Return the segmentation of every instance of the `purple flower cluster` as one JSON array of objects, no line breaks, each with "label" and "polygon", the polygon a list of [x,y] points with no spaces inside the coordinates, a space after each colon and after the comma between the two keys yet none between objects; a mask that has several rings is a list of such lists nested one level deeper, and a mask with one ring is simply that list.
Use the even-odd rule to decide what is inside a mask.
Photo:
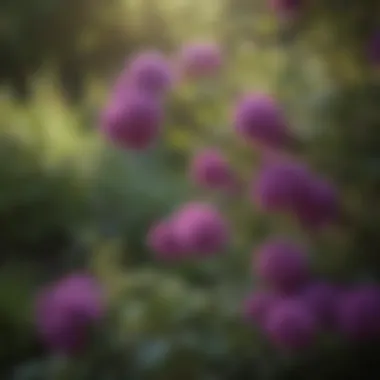
[{"label": "purple flower cluster", "polygon": [[[256,252],[254,260],[254,271],[262,286],[260,290],[250,295],[244,305],[244,314],[247,320],[258,325],[274,345],[282,349],[300,350],[313,344],[320,331],[338,326],[339,314],[338,310],[351,307],[348,301],[336,301],[341,296],[336,287],[326,282],[313,280],[309,257],[303,247],[285,238],[277,238],[264,243]],[[311,171],[306,165],[294,160],[285,159],[284,154],[289,149],[292,136],[283,110],[273,97],[260,93],[252,93],[243,97],[235,106],[233,124],[237,133],[258,148],[264,159],[268,152],[275,152],[275,160],[266,161],[251,187],[252,198],[264,211],[293,213],[304,227],[316,229],[335,222],[338,212],[338,195],[334,186]],[[162,117],[158,94],[165,93],[170,86],[171,79],[166,70],[164,60],[150,53],[138,58],[131,66],[125,81],[129,85],[117,93],[114,107],[110,107],[108,118],[105,124],[109,127],[108,136],[114,136],[115,141],[127,148],[143,148],[156,139],[160,129]],[[148,232],[146,240],[149,248],[159,260],[171,262],[208,257],[221,252],[229,245],[230,229],[226,220],[214,205],[201,202],[191,202],[183,205],[166,218],[155,223]],[[239,181],[227,158],[217,148],[209,148],[198,152],[190,164],[189,174],[194,183],[203,188],[221,191],[230,191],[238,187]],[[222,63],[220,52],[215,46],[191,44],[184,47],[180,53],[177,66],[183,78],[200,78],[218,72]],[[355,313],[351,312],[352,318],[345,316],[347,321],[341,325],[346,329],[346,336],[353,336]],[[145,102],[145,111],[137,112],[136,104]]]},{"label": "purple flower cluster", "polygon": [[171,87],[173,83],[173,72],[171,64],[165,56],[159,52],[155,51],[147,51],[135,57],[130,64],[128,71],[128,76],[131,86],[136,87],[151,93],[160,95],[166,93]]},{"label": "purple flower cluster", "polygon": [[227,222],[218,210],[212,205],[200,202],[192,202],[184,205],[173,213],[167,220],[159,222],[152,227],[148,234],[147,241],[148,245],[158,258],[165,260],[179,260],[197,257],[197,258],[206,257],[219,253],[227,246],[229,239],[229,227]]},{"label": "purple flower cluster", "polygon": [[157,258],[167,261],[176,260],[182,258],[185,253],[184,247],[182,243],[179,239],[175,231],[174,222],[170,219],[161,221],[156,224],[149,230],[147,238],[147,243],[150,249],[155,253]]},{"label": "purple flower cluster", "polygon": [[292,213],[300,222],[304,227],[317,229],[325,226],[337,220],[339,213],[339,197],[336,188],[325,179],[320,177],[313,173],[304,165],[297,162],[285,161],[278,161],[263,165],[258,175],[253,181],[251,192],[253,200],[260,207],[264,210],[272,212],[285,212]]},{"label": "purple flower cluster", "polygon": [[113,98],[122,98],[125,93],[135,89],[152,95],[161,96],[167,93],[172,86],[174,80],[172,66],[169,60],[160,52],[152,50],[148,50],[133,56],[125,68],[117,79],[113,92]]},{"label": "purple flower cluster", "polygon": [[160,53],[153,51],[149,51],[140,54],[133,58],[130,63],[117,80],[115,87],[111,95],[109,103],[102,114],[101,123],[101,131],[109,141],[122,148],[127,149],[140,150],[147,149],[159,136],[162,129],[163,117],[162,97],[171,88],[172,82],[172,72],[169,61]]},{"label": "purple flower cluster", "polygon": [[[310,258],[304,247],[286,238],[271,238],[256,250],[253,262],[254,274],[260,283],[259,289],[251,294],[244,303],[244,315],[247,320],[258,326],[276,347],[287,350],[303,350],[313,345],[321,331],[335,332],[352,342],[380,339],[380,289],[376,286],[361,284],[350,288],[340,287],[315,277],[312,273]],[[306,165],[293,157],[289,158],[293,137],[284,111],[276,99],[268,94],[252,92],[239,99],[233,110],[232,124],[235,132],[247,142],[256,147],[261,155],[262,168],[255,177],[249,190],[252,201],[265,212],[292,214],[302,227],[310,230],[318,230],[337,222],[340,215],[340,197],[335,186]],[[102,130],[109,140],[126,149],[144,149],[157,140],[162,130],[163,120],[163,97],[174,85],[173,67],[182,78],[201,79],[219,73],[223,65],[221,50],[216,45],[204,43],[189,43],[180,51],[174,65],[158,52],[148,52],[137,56],[120,76],[109,105],[103,114]],[[169,262],[209,257],[222,252],[230,243],[230,226],[220,211],[212,204],[201,202],[191,202],[183,205],[166,218],[155,223],[148,232],[146,240],[148,246],[157,259]],[[215,148],[208,148],[197,153],[190,164],[189,174],[194,183],[203,188],[226,192],[238,189],[241,181],[222,152]],[[69,317],[53,317],[51,324],[43,323],[42,334],[51,345],[66,351],[81,344],[68,343],[45,326],[62,324],[61,331],[69,331],[72,325]],[[271,5],[279,15],[288,17],[297,13],[303,3],[299,0],[272,0]],[[378,60],[379,38],[375,35],[370,50],[372,62]],[[49,301],[52,309],[64,301]],[[56,313],[62,316],[71,308],[65,307],[63,312]],[[84,341],[80,333],[75,335],[79,342]],[[99,314],[87,312],[96,320]],[[50,304],[44,301],[43,311]],[[272,153],[269,161],[267,152]]]},{"label": "purple flower cluster", "polygon": [[36,326],[39,337],[51,351],[69,355],[76,354],[85,348],[88,341],[91,327],[102,319],[105,311],[105,301],[101,286],[94,278],[86,274],[79,273],[70,275],[43,289],[38,295],[36,299]]},{"label": "purple flower cluster", "polygon": [[366,342],[380,339],[380,287],[366,284],[359,284],[350,288],[335,285],[328,282],[317,279],[312,276],[308,258],[305,252],[298,246],[282,239],[274,239],[258,248],[254,258],[254,273],[260,281],[260,288],[248,296],[244,304],[244,317],[246,321],[257,326],[276,347],[287,350],[299,350],[308,348],[316,342],[319,333],[326,331],[336,333],[351,342]]},{"label": "purple flower cluster", "polygon": [[117,79],[108,103],[101,116],[101,131],[109,141],[124,149],[141,150],[149,148],[159,137],[162,130],[164,112],[163,107],[163,98],[173,86],[175,81],[175,70],[177,69],[193,79],[203,77],[210,76],[219,70],[222,64],[221,54],[217,45],[207,43],[194,43],[184,46],[175,64],[161,53],[153,50],[140,53],[133,57]]},{"label": "purple flower cluster", "polygon": [[360,284],[350,289],[343,290],[329,283],[317,281],[311,281],[308,285],[291,294],[286,295],[269,290],[260,290],[252,293],[245,302],[244,315],[246,321],[257,326],[275,346],[281,349],[292,350],[304,349],[313,345],[316,341],[319,334],[326,331],[337,334],[349,342],[358,343],[380,341],[380,287],[371,285]]},{"label": "purple flower cluster", "polygon": [[[330,330],[339,324],[338,309],[340,293],[336,287],[328,283],[314,279],[308,255],[304,248],[288,239],[282,237],[271,239],[258,248],[254,256],[254,273],[261,285],[260,289],[249,296],[244,304],[244,313],[245,319],[256,324],[272,343],[280,349],[291,350],[301,350],[310,347],[316,340],[320,331]],[[236,132],[246,140],[254,144],[262,155],[262,167],[252,182],[250,192],[252,201],[265,212],[293,214],[302,226],[311,230],[319,229],[336,222],[339,215],[339,195],[335,187],[325,179],[312,172],[307,165],[285,155],[292,137],[282,109],[273,98],[263,94],[249,94],[239,101],[235,108],[234,123]]]},{"label": "purple flower cluster", "polygon": [[256,145],[268,146],[274,148],[282,148],[289,145],[290,137],[288,127],[285,116],[282,109],[277,103],[274,98],[268,95],[260,93],[251,93],[242,97],[236,104],[233,114],[233,124],[237,133],[243,137],[247,141]]},{"label": "purple flower cluster", "polygon": [[[313,345],[318,338],[320,332],[334,332],[351,342],[364,342],[375,339],[380,340],[380,287],[360,284],[351,288],[338,287],[328,282],[313,278],[309,257],[302,246],[284,238],[272,238],[257,249],[254,256],[254,274],[260,283],[259,289],[248,296],[244,304],[244,318],[259,328],[273,345],[282,350],[303,350]],[[326,179],[313,172],[307,165],[289,157],[284,156],[283,152],[290,135],[281,110],[271,98],[261,95],[248,95],[237,105],[235,113],[235,129],[239,134],[259,147],[262,154],[262,167],[252,182],[250,192],[252,201],[265,212],[292,214],[302,226],[310,230],[316,230],[337,222],[340,215],[340,199],[336,187]],[[278,152],[268,158],[266,147]]]},{"label": "purple flower cluster", "polygon": [[254,256],[254,269],[260,279],[270,287],[279,292],[286,293],[293,292],[305,284],[310,279],[310,273],[309,260],[302,247],[284,238],[276,238],[269,241],[260,246]]},{"label": "purple flower cluster", "polygon": [[160,103],[152,96],[138,90],[125,93],[123,99],[115,100],[115,103],[106,108],[102,116],[102,123],[101,127],[104,134],[111,142],[120,147],[126,149],[134,149],[136,150],[145,149],[158,137],[162,127],[163,115]]}]

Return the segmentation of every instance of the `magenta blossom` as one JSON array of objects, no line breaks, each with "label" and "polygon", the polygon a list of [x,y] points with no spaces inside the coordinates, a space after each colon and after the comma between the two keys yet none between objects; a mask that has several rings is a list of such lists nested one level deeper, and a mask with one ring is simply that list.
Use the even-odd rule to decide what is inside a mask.
[{"label": "magenta blossom", "polygon": [[260,246],[254,254],[254,270],[260,279],[269,286],[278,291],[287,293],[299,290],[310,278],[310,269],[309,260],[307,255],[302,247],[290,241],[281,238],[277,238],[269,241]]},{"label": "magenta blossom", "polygon": [[316,320],[311,312],[303,302],[289,299],[290,300],[280,300],[277,304],[273,305],[268,314],[265,330],[271,342],[280,349],[293,351],[306,349],[314,344],[318,330],[318,325]]},{"label": "magenta blossom", "polygon": [[200,254],[208,255],[217,253],[223,250],[229,241],[229,227],[227,222],[218,210],[209,204],[198,202],[194,202],[186,205],[180,210],[174,218],[175,228],[181,242],[186,248],[189,251]]},{"label": "magenta blossom", "polygon": [[86,274],[73,274],[46,288],[38,295],[36,302],[36,318],[37,332],[44,343],[54,352],[66,354],[75,354],[84,349],[89,337],[90,328],[95,324],[100,321],[104,314],[105,310],[105,302],[103,293],[100,284],[93,278]]},{"label": "magenta blossom", "polygon": [[289,131],[283,110],[275,100],[275,99],[267,95],[259,93],[252,93],[245,96],[236,104],[233,117],[233,122],[236,132],[246,140],[253,143],[279,149],[289,146],[290,140]]},{"label": "magenta blossom", "polygon": [[308,228],[317,229],[327,226],[337,220],[340,212],[339,199],[338,192],[335,186],[323,179],[319,178],[308,169],[306,165],[285,160],[284,162],[276,161],[265,164],[253,182],[251,191],[253,200],[261,208],[266,211],[273,212],[285,212],[293,214],[303,226]]},{"label": "magenta blossom", "polygon": [[129,86],[136,87],[140,90],[146,91],[152,94],[158,95],[165,94],[170,88],[173,81],[173,77],[171,65],[168,59],[161,53],[157,51],[146,51],[137,55],[132,59],[125,75],[125,85]]},{"label": "magenta blossom", "polygon": [[325,180],[317,178],[314,178],[312,181],[302,194],[300,194],[298,199],[294,204],[294,213],[302,225],[309,228],[318,229],[328,225],[338,220],[340,209],[338,192],[335,186]]},{"label": "magenta blossom", "polygon": [[288,161],[282,162],[277,161],[265,164],[252,183],[252,188],[251,192],[253,201],[266,211],[281,212],[291,211],[297,204],[301,195],[309,191],[311,179],[311,174],[305,165],[298,163]]},{"label": "magenta blossom", "polygon": [[172,220],[164,220],[154,225],[150,230],[148,234],[147,243],[151,250],[155,253],[157,258],[164,260],[177,260],[183,258],[185,253],[186,253],[177,235]]},{"label": "magenta blossom", "polygon": [[123,148],[137,150],[146,149],[157,139],[160,132],[163,119],[163,115],[161,105],[157,99],[142,92],[138,91],[130,91],[122,98],[113,100],[105,110],[102,116],[101,130],[110,141]]}]

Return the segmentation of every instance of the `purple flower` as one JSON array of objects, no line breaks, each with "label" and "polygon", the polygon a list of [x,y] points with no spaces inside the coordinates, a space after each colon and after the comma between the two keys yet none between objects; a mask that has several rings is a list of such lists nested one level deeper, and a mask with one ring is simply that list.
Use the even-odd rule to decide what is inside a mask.
[{"label": "purple flower", "polygon": [[290,211],[297,203],[303,193],[309,191],[310,174],[306,166],[298,163],[290,162],[271,162],[263,167],[255,179],[252,184],[252,195],[254,202],[258,204],[261,208],[267,211],[283,212]]},{"label": "purple flower", "polygon": [[229,228],[227,223],[219,211],[209,204],[198,202],[186,204],[177,214],[174,220],[176,233],[187,251],[191,251],[195,253],[207,255],[214,254],[222,250],[228,242],[229,238]]},{"label": "purple flower", "polygon": [[324,282],[317,282],[311,284],[304,289],[301,294],[301,299],[305,302],[316,317],[321,327],[330,328],[335,326],[336,304],[339,299],[340,293],[337,287],[331,284]]},{"label": "purple flower", "polygon": [[151,229],[148,234],[147,242],[151,250],[155,252],[157,258],[164,260],[176,260],[184,257],[185,251],[176,233],[175,229],[171,220],[164,220],[154,225]]},{"label": "purple flower", "polygon": [[368,56],[371,63],[376,66],[380,64],[380,30],[376,32],[375,32],[371,39],[370,39],[368,47]]},{"label": "purple flower", "polygon": [[201,78],[209,76],[219,72],[223,64],[222,55],[220,49],[216,44],[205,42],[201,43],[193,42],[184,46],[179,53],[178,62],[180,72],[183,76],[191,78]]},{"label": "purple flower", "polygon": [[140,90],[146,91],[152,94],[157,95],[165,94],[170,88],[173,81],[171,65],[164,55],[157,51],[146,51],[139,54],[133,58],[125,73],[121,78],[123,78],[121,85],[128,87],[130,86],[135,87]]},{"label": "purple flower", "polygon": [[288,299],[290,300],[280,300],[277,304],[273,305],[268,314],[265,331],[266,331],[268,337],[273,344],[280,349],[291,350],[300,350],[308,348],[315,342],[317,331],[318,333],[318,325],[313,315],[305,304],[299,301]]},{"label": "purple flower", "polygon": [[315,229],[321,228],[337,220],[339,213],[339,199],[337,190],[335,186],[325,180],[315,178],[299,197],[298,200],[294,205],[294,211],[298,219],[303,226]]},{"label": "purple flower", "polygon": [[116,99],[108,105],[103,114],[101,122],[101,129],[108,139],[117,145],[125,149],[133,149],[137,150],[146,149],[158,136],[161,130],[163,115],[160,102],[153,97],[139,91],[130,91],[122,98]]},{"label": "purple flower", "polygon": [[331,183],[314,175],[305,165],[289,161],[278,162],[271,162],[263,167],[253,182],[251,191],[254,202],[258,204],[263,210],[271,212],[288,212],[294,214],[295,216],[304,227],[316,229],[324,227],[338,219],[339,211],[339,198],[337,190]]},{"label": "purple flower", "polygon": [[309,259],[303,249],[298,245],[284,239],[277,238],[271,240],[259,247],[254,256],[254,269],[260,279],[268,285],[278,291],[287,293],[296,291],[302,287],[310,277]]},{"label": "purple flower", "polygon": [[245,301],[243,307],[243,312],[245,319],[249,322],[254,323],[261,327],[263,327],[270,309],[278,299],[278,296],[270,292],[266,291],[254,291]]},{"label": "purple flower", "polygon": [[95,279],[88,275],[84,274],[74,274],[65,278],[53,285],[42,290],[36,300],[36,323],[37,331],[40,337],[51,350],[58,353],[71,354],[75,354],[82,350],[88,341],[90,328],[103,317],[105,310],[105,306],[102,289]]},{"label": "purple flower", "polygon": [[367,341],[380,338],[380,290],[378,286],[368,285],[362,285],[355,289],[352,289],[343,294],[338,304],[337,317],[337,322],[343,334],[349,339],[355,341]]},{"label": "purple flower", "polygon": [[273,98],[267,95],[259,93],[253,93],[245,96],[238,102],[234,110],[233,123],[236,131],[245,139],[250,142],[273,148],[282,148],[288,145],[289,141],[289,133],[284,114],[282,109]]},{"label": "purple flower", "polygon": [[228,190],[235,185],[237,181],[236,177],[227,161],[217,149],[207,149],[197,154],[194,158],[191,164],[190,173],[195,183],[196,183],[202,187],[213,189],[219,189]]}]

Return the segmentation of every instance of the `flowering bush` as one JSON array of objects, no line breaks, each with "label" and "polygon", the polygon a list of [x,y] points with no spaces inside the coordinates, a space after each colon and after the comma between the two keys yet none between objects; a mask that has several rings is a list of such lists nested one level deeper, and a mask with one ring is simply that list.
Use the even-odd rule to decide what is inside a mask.
[{"label": "flowering bush", "polygon": [[[120,251],[126,263],[119,259],[111,266],[114,251],[108,247],[104,256],[91,252],[91,268],[76,273],[77,263],[71,263],[62,279],[47,285],[35,298],[36,313],[34,323],[36,338],[49,357],[48,376],[86,379],[155,378],[221,379],[268,378],[356,378],[363,368],[379,373],[372,361],[380,342],[380,304],[377,262],[377,185],[373,190],[376,150],[372,150],[374,163],[359,166],[336,162],[355,153],[361,158],[371,141],[378,119],[373,109],[358,117],[353,106],[334,115],[336,125],[304,131],[281,94],[238,83],[233,91],[219,84],[229,83],[231,66],[219,44],[188,44],[179,52],[171,55],[149,50],[136,55],[117,79],[99,121],[98,161],[92,166],[91,189],[87,194],[92,212],[88,221],[81,225],[80,236],[89,230],[104,239],[123,237]],[[202,137],[194,142],[194,151],[187,156],[187,174],[183,168],[166,172],[165,142],[183,127],[171,111],[176,101],[189,111],[188,100],[196,102],[205,116],[199,124],[210,124]],[[288,43],[292,36],[302,18],[307,19],[310,9],[321,6],[312,2],[278,2],[271,4]],[[367,181],[360,200],[355,191],[359,174]],[[362,51],[360,55],[376,75],[376,61]],[[371,30],[363,46],[373,43],[376,31]],[[339,103],[342,84],[338,78],[335,104]],[[346,156],[341,156],[343,141],[349,147]],[[114,186],[103,180],[111,174]],[[140,266],[136,269],[133,255],[138,256]],[[233,108],[231,120],[224,110]],[[123,177],[128,177],[128,183],[120,185]],[[373,90],[373,98],[378,99],[378,91]],[[195,116],[192,128],[199,125]]]},{"label": "flowering bush", "polygon": [[[351,297],[343,291],[336,291],[336,285],[321,281],[312,269],[312,263],[300,246],[284,239],[275,239],[261,246],[255,254],[255,275],[265,290],[250,295],[244,306],[245,319],[258,327],[275,349],[290,351],[309,350],[317,345],[319,336],[326,331],[341,336],[371,341],[377,337],[377,324],[368,320],[365,330],[355,327],[355,321],[364,320],[370,315],[376,316],[379,303],[377,296],[377,287],[370,293],[354,291]],[[316,174],[292,152],[290,142],[294,135],[282,109],[271,96],[259,93],[252,93],[242,98],[237,104],[234,113],[233,124],[236,132],[256,150],[261,158],[263,167],[254,180],[252,190],[254,202],[265,212],[278,212],[294,215],[301,228],[313,233],[332,224],[339,224],[342,213],[340,195],[336,187],[329,181]],[[159,223],[153,230],[153,234],[148,240],[152,249],[158,253],[174,254],[177,259],[182,259],[192,253],[214,253],[221,250],[227,241],[227,225],[212,205],[192,202],[170,216],[170,223]],[[234,180],[234,170],[216,149],[197,154],[191,166],[191,177],[196,184],[215,190],[228,187]]]}]

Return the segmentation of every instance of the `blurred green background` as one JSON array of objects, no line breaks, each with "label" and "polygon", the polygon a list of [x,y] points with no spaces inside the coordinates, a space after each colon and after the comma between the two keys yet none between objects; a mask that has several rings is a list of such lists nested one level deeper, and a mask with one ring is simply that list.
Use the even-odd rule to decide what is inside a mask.
[{"label": "blurred green background", "polygon": [[[369,262],[378,270],[380,242],[376,232],[380,221],[379,117],[378,106],[380,100],[379,75],[365,61],[365,43],[380,22],[380,12],[377,0],[357,2],[327,1],[310,2],[311,6],[293,25],[280,22],[262,0],[0,0],[0,378],[19,380],[53,379],[51,361],[39,345],[34,332],[31,302],[38,286],[72,269],[90,266],[104,280],[112,302],[110,321],[86,358],[70,364],[66,378],[72,380],[164,379],[202,380],[247,379],[324,379],[330,358],[339,370],[346,366],[344,350],[337,342],[326,342],[312,358],[291,359],[280,357],[258,336],[240,321],[240,302],[253,284],[248,265],[253,247],[271,233],[284,232],[309,241],[316,252],[316,267],[323,273],[344,279],[365,277]],[[209,145],[221,146],[247,182],[254,173],[256,154],[235,140],[229,124],[229,110],[236,94],[247,90],[267,91],[276,95],[287,107],[288,116],[300,139],[297,153],[336,181],[342,191],[348,222],[321,235],[307,237],[295,224],[259,214],[247,200],[216,196],[196,190],[186,177],[187,163],[195,149]],[[166,131],[158,146],[142,154],[116,151],[97,135],[98,115],[107,99],[109,89],[131,53],[153,46],[172,55],[184,41],[203,38],[214,39],[224,48],[227,71],[218,82],[178,87],[169,100]],[[227,212],[234,225],[234,244],[228,255],[197,264],[166,266],[153,261],[145,245],[145,234],[150,225],[182,202],[192,198],[212,200]]]}]

